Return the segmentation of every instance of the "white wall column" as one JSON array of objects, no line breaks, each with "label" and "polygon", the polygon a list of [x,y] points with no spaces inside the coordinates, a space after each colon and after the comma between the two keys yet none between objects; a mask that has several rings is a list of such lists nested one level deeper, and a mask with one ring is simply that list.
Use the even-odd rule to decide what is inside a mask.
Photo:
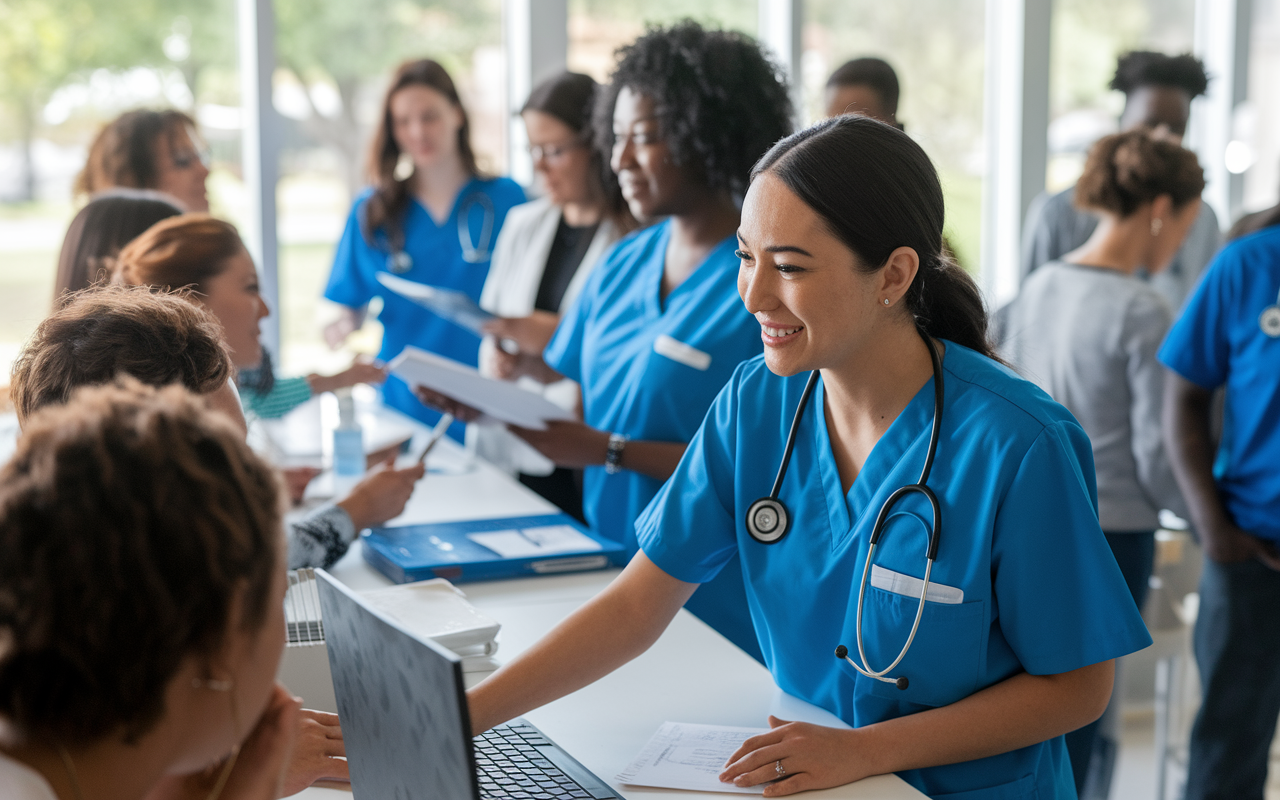
[{"label": "white wall column", "polygon": [[1210,204],[1224,229],[1240,213],[1243,199],[1244,174],[1230,171],[1228,150],[1238,138],[1236,128],[1237,118],[1248,98],[1248,70],[1250,50],[1250,28],[1253,0],[1197,0],[1195,10],[1195,52],[1204,62],[1210,78],[1207,95],[1194,101],[1188,144],[1196,152],[1204,169],[1207,184],[1203,199]]},{"label": "white wall column", "polygon": [[988,303],[993,309],[1012,297],[1017,292],[1019,252],[1023,225],[1029,204],[1045,188],[1049,99],[1050,37],[1052,0],[986,0],[985,86],[984,103],[985,161],[981,255],[982,282]]},{"label": "white wall column", "polygon": [[758,39],[768,47],[784,68],[789,85],[797,126],[804,120],[803,104],[804,98],[802,76],[803,34],[803,14],[804,0],[758,0]]},{"label": "white wall column", "polygon": [[508,160],[512,179],[528,187],[533,181],[532,163],[528,155],[526,134],[522,122],[517,115],[533,87],[543,80],[566,69],[568,42],[568,0],[504,0],[503,11],[504,42],[507,60],[507,107],[512,115],[508,122]]},{"label": "white wall column", "polygon": [[272,312],[262,327],[262,341],[279,363],[282,358],[280,332],[281,303],[279,289],[276,190],[278,176],[279,126],[272,98],[272,78],[275,66],[275,27],[272,0],[237,0],[239,60],[242,118],[242,169],[248,200],[247,227],[241,232],[250,253],[259,268],[262,295]]}]

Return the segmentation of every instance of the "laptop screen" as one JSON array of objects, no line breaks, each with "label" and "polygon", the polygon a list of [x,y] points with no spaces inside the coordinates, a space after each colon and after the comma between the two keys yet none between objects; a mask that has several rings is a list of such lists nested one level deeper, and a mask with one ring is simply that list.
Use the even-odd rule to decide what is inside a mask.
[{"label": "laptop screen", "polygon": [[436,798],[443,800],[474,800],[478,797],[470,725],[459,657],[428,640],[419,639],[364,603],[361,598],[321,569],[316,571],[325,636],[354,795],[358,797],[395,799]]}]

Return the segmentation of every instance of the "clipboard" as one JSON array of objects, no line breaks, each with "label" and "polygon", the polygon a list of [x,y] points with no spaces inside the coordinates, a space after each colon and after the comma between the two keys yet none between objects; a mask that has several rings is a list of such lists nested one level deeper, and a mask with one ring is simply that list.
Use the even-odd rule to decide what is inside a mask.
[{"label": "clipboard", "polygon": [[[585,571],[625,565],[629,561],[624,545],[598,536],[566,513],[461,521],[373,529],[362,537],[362,551],[366,562],[395,583],[406,583],[434,578],[443,578],[458,583]],[[471,536],[533,530],[570,526],[592,543],[589,548],[517,557],[505,557],[476,541]]]}]

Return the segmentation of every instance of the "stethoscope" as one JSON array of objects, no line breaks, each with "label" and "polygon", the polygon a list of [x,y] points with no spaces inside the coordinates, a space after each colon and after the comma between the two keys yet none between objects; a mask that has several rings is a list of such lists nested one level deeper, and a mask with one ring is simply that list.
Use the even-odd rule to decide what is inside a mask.
[{"label": "stethoscope", "polygon": [[[482,192],[475,191],[469,194],[460,207],[457,217],[457,233],[463,260],[471,264],[485,263],[491,259],[496,217],[496,210],[490,197]],[[397,274],[405,274],[413,268],[413,258],[402,249],[396,249],[388,255],[387,264],[388,271]],[[480,207],[484,216],[478,240],[472,238],[469,223],[470,213],[476,206]]]},{"label": "stethoscope", "polygon": [[1272,338],[1280,338],[1280,295],[1278,295],[1276,304],[1271,305],[1264,309],[1259,318],[1259,324],[1263,333]]},{"label": "stethoscope", "polygon": [[[848,657],[848,649],[842,644],[835,649],[836,656],[847,661],[858,672],[864,676],[895,685],[904,691],[910,683],[905,676],[894,678],[886,677],[903,659],[909,650],[917,633],[924,610],[933,565],[937,557],[941,524],[941,510],[936,495],[926,484],[936,454],[940,433],[944,396],[942,365],[934,343],[928,336],[921,332],[931,357],[935,393],[932,429],[925,462],[918,483],[899,487],[884,502],[872,528],[867,555],[859,586],[855,626],[856,644],[862,665]],[[904,497],[914,493],[922,494],[931,504],[933,521],[926,557],[926,567],[917,610],[909,636],[897,657],[883,670],[871,670],[863,646],[862,623],[865,592],[875,551],[892,507]],[[746,529],[755,541],[765,544],[776,543],[788,533],[791,521],[787,508],[778,496],[794,447],[800,422],[820,374],[816,369],[810,374],[791,424],[781,463],[770,494],[753,502],[746,513]]]}]

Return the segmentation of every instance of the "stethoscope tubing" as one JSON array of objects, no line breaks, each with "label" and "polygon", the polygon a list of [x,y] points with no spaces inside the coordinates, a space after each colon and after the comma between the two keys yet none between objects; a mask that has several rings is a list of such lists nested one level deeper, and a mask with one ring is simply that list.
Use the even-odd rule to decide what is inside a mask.
[{"label": "stethoscope tubing", "polygon": [[[490,260],[492,256],[493,231],[496,223],[496,210],[491,199],[484,192],[475,191],[469,194],[459,209],[457,220],[457,232],[462,258],[466,263],[479,264]],[[413,260],[404,249],[400,248],[390,253],[387,260],[387,269],[394,274],[403,275],[412,270]],[[481,206],[484,215],[478,243],[472,240],[469,225],[470,210],[477,205]]]}]

